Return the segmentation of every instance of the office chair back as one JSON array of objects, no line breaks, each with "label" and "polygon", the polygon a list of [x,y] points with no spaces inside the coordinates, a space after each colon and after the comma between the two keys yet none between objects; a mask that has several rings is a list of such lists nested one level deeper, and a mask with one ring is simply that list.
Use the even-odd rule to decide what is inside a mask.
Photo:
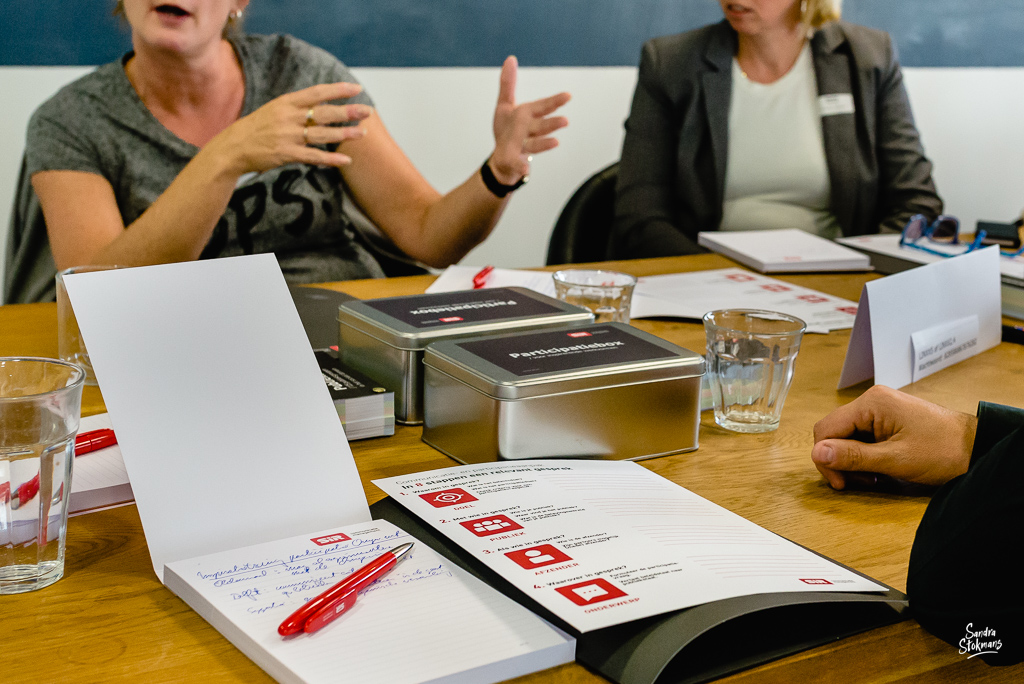
[{"label": "office chair back", "polygon": [[614,198],[619,164],[617,162],[596,173],[583,183],[565,205],[556,223],[550,239],[546,263],[550,265],[557,264],[601,261],[606,259],[608,242],[614,218]]}]

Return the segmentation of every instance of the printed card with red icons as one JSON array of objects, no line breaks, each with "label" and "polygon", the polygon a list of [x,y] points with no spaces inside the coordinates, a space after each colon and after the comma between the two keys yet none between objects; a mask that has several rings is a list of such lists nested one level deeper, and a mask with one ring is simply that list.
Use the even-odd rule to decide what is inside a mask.
[{"label": "printed card with red icons", "polygon": [[689,318],[700,320],[706,311],[733,308],[749,308],[775,311],[798,317],[807,323],[808,333],[827,333],[833,330],[852,328],[856,317],[858,303],[738,268],[728,268],[715,270],[641,277],[638,281],[631,306],[631,317],[638,318],[661,316]]},{"label": "printed card with red icons", "polygon": [[577,629],[584,632],[721,599],[771,592],[885,592],[885,587],[798,546],[706,500],[632,462],[533,460],[464,466],[373,481],[391,497]]}]

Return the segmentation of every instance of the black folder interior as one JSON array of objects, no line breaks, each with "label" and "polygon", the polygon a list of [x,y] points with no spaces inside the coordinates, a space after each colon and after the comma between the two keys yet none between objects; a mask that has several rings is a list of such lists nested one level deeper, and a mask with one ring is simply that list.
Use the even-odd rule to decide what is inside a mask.
[{"label": "black folder interior", "polygon": [[889,586],[884,593],[857,593],[827,592],[761,594],[718,601],[582,634],[388,497],[371,506],[372,517],[390,521],[430,546],[434,550],[577,639],[576,661],[618,684],[694,684],[707,681],[880,626],[894,624],[908,617],[907,596]]}]

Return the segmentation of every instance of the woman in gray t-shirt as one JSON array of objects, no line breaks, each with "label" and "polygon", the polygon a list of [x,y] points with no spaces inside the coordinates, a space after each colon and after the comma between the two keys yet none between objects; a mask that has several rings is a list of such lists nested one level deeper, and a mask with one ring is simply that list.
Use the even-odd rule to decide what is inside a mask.
[{"label": "woman in gray t-shirt", "polygon": [[289,281],[310,282],[384,275],[376,261],[352,232],[352,216],[357,205],[402,252],[421,263],[437,267],[453,263],[486,237],[501,214],[510,192],[526,178],[531,154],[547,151],[558,143],[549,135],[568,122],[552,114],[570,98],[565,93],[517,106],[514,97],[517,63],[511,56],[504,64],[494,122],[495,148],[482,168],[453,191],[441,196],[419,174],[384,128],[369,99],[342,63],[328,53],[291,37],[243,35],[233,27],[249,0],[215,0],[183,6],[126,0],[120,6],[131,28],[134,51],[65,88],[35,113],[29,128],[25,172],[41,204],[56,269],[89,263],[139,265],[259,252],[275,252]]}]

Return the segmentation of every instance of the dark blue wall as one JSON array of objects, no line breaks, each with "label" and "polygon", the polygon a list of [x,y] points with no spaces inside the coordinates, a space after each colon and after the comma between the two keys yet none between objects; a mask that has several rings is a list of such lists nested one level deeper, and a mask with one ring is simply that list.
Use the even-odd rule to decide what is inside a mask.
[{"label": "dark blue wall", "polygon": [[[329,50],[353,66],[494,66],[512,52],[527,66],[587,66],[636,65],[641,44],[648,37],[685,30],[721,19],[717,0],[253,0],[245,18],[249,32],[288,32]],[[1024,2],[1020,0],[845,0],[844,19],[884,29],[892,33],[905,66],[1024,66]],[[129,47],[128,32],[110,14],[113,0],[0,0],[0,65],[88,65],[112,61]]]}]

